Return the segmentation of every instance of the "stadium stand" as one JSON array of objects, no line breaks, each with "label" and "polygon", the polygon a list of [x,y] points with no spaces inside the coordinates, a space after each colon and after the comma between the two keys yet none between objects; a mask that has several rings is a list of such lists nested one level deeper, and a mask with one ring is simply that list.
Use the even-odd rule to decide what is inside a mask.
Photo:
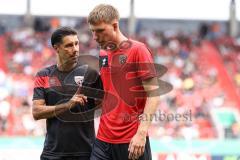
[{"label": "stadium stand", "polygon": [[[239,114],[231,114],[239,111],[240,107],[240,41],[229,37],[222,33],[216,23],[211,26],[204,26],[210,28],[202,35],[195,33],[188,33],[173,31],[159,31],[139,29],[139,33],[135,38],[146,43],[152,51],[156,62],[167,66],[169,72],[162,78],[174,85],[174,90],[163,96],[159,108],[158,117],[164,119],[155,119],[150,131],[150,136],[155,138],[170,139],[212,139],[221,137],[226,138],[240,138],[240,129]],[[55,61],[53,54],[55,54],[52,49],[49,42],[49,37],[51,29],[61,25],[65,21],[60,21],[55,18],[51,22],[52,28],[46,31],[23,28],[2,34],[0,38],[0,90],[1,94],[0,99],[0,135],[11,136],[22,135],[35,136],[44,134],[44,121],[37,122],[33,120],[31,113],[31,104],[33,85],[33,78],[38,69],[51,64]],[[73,23],[79,32],[80,44],[80,52],[84,54],[98,55],[97,47],[91,37],[86,21],[83,20],[79,23]],[[234,108],[234,111],[229,109],[229,115],[225,115],[226,119],[227,127],[219,128],[219,124],[224,122],[215,119],[219,113],[212,111],[221,108]],[[185,115],[185,119],[178,121],[172,117],[178,114]]]}]

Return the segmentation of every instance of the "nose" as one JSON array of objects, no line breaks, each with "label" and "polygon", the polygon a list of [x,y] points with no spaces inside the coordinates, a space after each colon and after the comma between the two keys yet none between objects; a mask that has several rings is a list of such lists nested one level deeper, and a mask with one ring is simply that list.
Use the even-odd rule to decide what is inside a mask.
[{"label": "nose", "polygon": [[93,38],[96,42],[98,39],[98,37],[95,32],[92,32]]},{"label": "nose", "polygon": [[76,52],[79,51],[79,45],[74,45],[73,49],[75,53]]},{"label": "nose", "polygon": [[78,45],[74,45],[73,48],[72,52],[72,56],[76,56],[79,51],[79,46]]}]

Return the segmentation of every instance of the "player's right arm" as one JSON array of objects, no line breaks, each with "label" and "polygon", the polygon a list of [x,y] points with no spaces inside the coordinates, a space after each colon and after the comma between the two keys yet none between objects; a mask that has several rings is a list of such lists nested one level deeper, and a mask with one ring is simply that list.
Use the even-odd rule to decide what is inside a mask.
[{"label": "player's right arm", "polygon": [[33,117],[35,120],[44,119],[55,117],[60,114],[72,108],[78,104],[83,105],[87,102],[87,97],[84,96],[79,94],[75,94],[68,102],[56,105],[51,106],[47,106],[44,99],[33,100],[33,104],[32,111]]}]

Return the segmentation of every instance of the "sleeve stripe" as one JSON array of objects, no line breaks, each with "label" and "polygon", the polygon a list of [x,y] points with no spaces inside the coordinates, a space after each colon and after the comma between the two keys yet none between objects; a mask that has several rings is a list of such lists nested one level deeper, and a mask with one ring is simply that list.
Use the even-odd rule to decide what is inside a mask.
[{"label": "sleeve stripe", "polygon": [[37,76],[36,78],[35,76],[34,87],[35,88],[41,88],[39,87],[45,88],[49,88],[49,77],[47,76]]}]

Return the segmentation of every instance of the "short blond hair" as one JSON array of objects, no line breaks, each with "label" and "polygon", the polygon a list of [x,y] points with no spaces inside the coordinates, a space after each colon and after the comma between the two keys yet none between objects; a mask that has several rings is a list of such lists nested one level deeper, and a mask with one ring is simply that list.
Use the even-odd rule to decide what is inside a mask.
[{"label": "short blond hair", "polygon": [[102,4],[98,5],[89,13],[88,18],[88,20],[87,18],[89,24],[97,24],[101,22],[110,23],[114,20],[119,20],[119,13],[117,9],[111,5],[105,4]]}]

